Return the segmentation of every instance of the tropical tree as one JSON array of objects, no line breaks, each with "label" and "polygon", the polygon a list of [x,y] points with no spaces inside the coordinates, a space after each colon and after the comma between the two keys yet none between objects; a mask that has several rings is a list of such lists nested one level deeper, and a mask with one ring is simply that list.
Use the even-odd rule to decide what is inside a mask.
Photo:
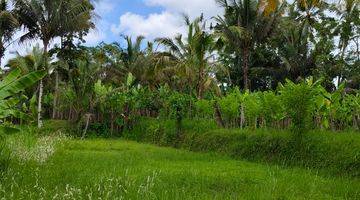
[{"label": "tropical tree", "polygon": [[187,38],[185,38],[181,35],[176,36],[174,39],[168,38],[159,38],[155,41],[167,48],[168,54],[163,56],[168,56],[170,61],[170,65],[176,65],[177,76],[180,77],[180,87],[188,85],[191,94],[194,88],[196,92],[196,96],[200,99],[203,99],[204,92],[213,86],[216,86],[216,80],[210,75],[216,73],[217,67],[214,56],[215,46],[213,36],[205,30],[206,26],[206,23],[202,15],[191,22],[188,17],[185,16],[185,22],[188,28]]},{"label": "tropical tree", "polygon": [[16,57],[12,59],[9,60],[6,66],[10,68],[11,69],[20,69],[20,70],[22,74],[23,75],[36,71],[42,70],[43,69],[43,65],[44,55],[41,48],[38,45],[34,47],[33,48],[28,54],[24,56],[20,55],[21,54],[17,52]]},{"label": "tropical tree", "polygon": [[19,25],[18,21],[14,12],[9,10],[8,7],[8,1],[6,0],[1,0],[0,3],[0,67],[1,65],[1,60],[4,56],[7,45],[11,40],[15,32]]},{"label": "tropical tree", "polygon": [[[12,59],[9,60],[7,65],[5,66],[7,67],[11,70],[15,70],[19,69],[20,70],[22,75],[25,75],[32,72],[37,71],[43,70],[44,58],[44,55],[41,48],[37,45],[32,50],[29,54],[23,56],[18,53],[16,57]],[[32,103],[31,107],[35,106],[36,100],[36,95],[39,89],[39,87],[36,88],[38,89],[32,88],[28,88],[26,91],[27,96],[31,97],[32,95]],[[50,72],[45,70],[47,74]],[[43,81],[45,80],[40,80]]]},{"label": "tropical tree", "polygon": [[[7,133],[9,132],[9,127],[3,125],[5,118],[12,116],[18,118],[25,118],[27,115],[23,113],[14,107],[19,103],[19,98],[13,97],[27,88],[31,86],[41,79],[46,75],[46,71],[36,71],[29,73],[25,75],[21,75],[21,71],[18,67],[18,69],[12,70],[0,83],[0,121],[1,119],[0,128],[0,133],[4,132]],[[10,130],[14,130],[11,127]]]},{"label": "tropical tree", "polygon": [[143,62],[145,53],[143,48],[142,47],[145,38],[142,36],[137,36],[134,42],[130,36],[124,36],[124,38],[126,42],[126,47],[122,52],[121,56],[122,60],[122,69],[125,80],[126,80],[128,73],[129,73],[133,74],[136,82],[139,82],[143,73],[142,69],[144,68]]},{"label": "tropical tree", "polygon": [[219,16],[215,17],[217,24],[215,28],[216,32],[220,39],[220,44],[225,47],[225,51],[229,54],[235,54],[237,66],[242,63],[243,86],[245,90],[250,88],[249,83],[249,70],[250,56],[256,45],[263,42],[270,37],[274,30],[276,24],[283,13],[283,9],[286,4],[285,2],[281,4],[278,0],[223,0],[217,0],[218,4],[225,9],[225,13],[224,17]]},{"label": "tropical tree", "polygon": [[[23,41],[36,38],[41,38],[44,48],[43,50],[44,54],[44,69],[48,68],[46,60],[47,60],[48,48],[51,41],[57,37],[62,37],[70,33],[82,32],[94,27],[94,25],[91,21],[93,8],[92,4],[87,0],[14,0],[15,10],[19,18],[21,25],[25,27],[28,32],[19,39]],[[43,83],[41,80],[39,84],[38,107],[38,127],[42,126],[41,116],[43,88]]]},{"label": "tropical tree", "polygon": [[[346,78],[346,67],[354,63],[358,65],[360,61],[359,47],[360,29],[360,2],[356,0],[339,0],[339,6],[335,6],[334,9],[339,17],[339,22],[335,30],[335,34],[340,35],[338,47],[340,51],[339,54],[340,63],[341,67],[339,68],[338,79],[338,85],[340,85],[343,79]],[[348,76],[352,79],[355,79],[357,76],[352,73]],[[355,49],[355,45],[357,49],[357,52],[350,49]],[[348,70],[356,73],[356,70],[352,70]],[[345,58],[348,57],[348,59]]]},{"label": "tropical tree", "polygon": [[140,83],[145,73],[145,68],[151,64],[146,57],[147,48],[143,48],[143,43],[145,38],[141,36],[136,37],[135,41],[129,36],[122,36],[125,41],[126,46],[122,47],[119,43],[115,42],[116,43],[108,44],[102,43],[95,48],[91,49],[93,55],[94,61],[100,64],[104,73],[104,81],[109,82],[117,86],[123,85],[126,81],[128,73],[135,75],[136,83]]}]

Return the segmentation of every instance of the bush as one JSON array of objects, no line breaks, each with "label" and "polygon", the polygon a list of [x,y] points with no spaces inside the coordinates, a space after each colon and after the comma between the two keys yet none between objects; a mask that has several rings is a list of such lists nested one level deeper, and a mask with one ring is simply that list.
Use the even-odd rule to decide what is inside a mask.
[{"label": "bush", "polygon": [[267,127],[273,127],[273,128],[277,127],[277,123],[285,117],[284,112],[285,114],[284,107],[281,102],[279,96],[274,93],[275,92],[268,91],[262,93],[261,104],[262,106],[261,111],[263,115],[264,119],[264,126]]},{"label": "bush", "polygon": [[[176,139],[176,134],[177,130],[176,129],[175,120],[169,120],[150,118],[140,118],[135,126],[130,130],[126,130],[122,136],[127,139],[138,141],[147,142],[163,146],[174,146],[176,141],[184,139],[182,138]],[[199,133],[218,128],[215,122],[216,121],[204,119],[189,119],[185,118],[182,122],[182,129],[184,133],[191,132],[195,132]]]},{"label": "bush", "polygon": [[234,91],[230,93],[226,96],[218,100],[218,102],[221,112],[223,118],[228,128],[229,127],[233,127],[237,126],[238,122],[237,122],[240,116],[241,98],[241,94],[239,90],[237,89],[234,90]]},{"label": "bush", "polygon": [[311,117],[312,99],[314,94],[311,86],[305,83],[296,84],[288,80],[286,84],[280,89],[281,97],[282,101],[285,109],[289,117],[291,118],[293,131],[298,134],[304,133],[308,130],[310,122]]},{"label": "bush", "polygon": [[214,101],[212,100],[207,100],[203,99],[201,100],[197,100],[195,103],[195,109],[196,113],[195,114],[198,118],[202,118],[211,119],[214,117]]}]

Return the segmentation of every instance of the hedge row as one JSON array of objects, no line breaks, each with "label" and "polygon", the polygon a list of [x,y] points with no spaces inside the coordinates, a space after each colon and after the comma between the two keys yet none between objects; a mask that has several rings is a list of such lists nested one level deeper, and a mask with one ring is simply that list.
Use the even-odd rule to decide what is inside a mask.
[{"label": "hedge row", "polygon": [[130,131],[125,133],[125,138],[135,140],[141,142],[153,143],[161,146],[173,146],[193,151],[222,153],[237,159],[245,159],[251,161],[264,162],[276,164],[283,166],[297,166],[314,169],[324,169],[332,174],[360,177],[360,134],[356,133],[312,131],[304,135],[300,138],[293,135],[290,131],[282,130],[220,129],[216,128],[216,124],[212,121],[196,120],[184,120],[182,134],[180,138],[176,137],[175,122],[170,120],[148,119],[143,119]]}]

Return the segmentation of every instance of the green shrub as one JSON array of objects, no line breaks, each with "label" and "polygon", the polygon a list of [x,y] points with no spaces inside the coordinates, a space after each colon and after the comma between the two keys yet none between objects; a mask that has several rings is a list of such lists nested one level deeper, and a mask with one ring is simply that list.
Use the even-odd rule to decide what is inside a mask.
[{"label": "green shrub", "polygon": [[237,122],[240,116],[241,99],[241,95],[240,90],[236,89],[227,95],[219,99],[218,102],[221,112],[223,119],[228,127],[233,127],[237,126]]},{"label": "green shrub", "polygon": [[312,99],[314,94],[312,88],[309,84],[303,83],[296,84],[288,80],[286,84],[282,87],[280,91],[282,100],[285,110],[287,114],[291,119],[293,131],[298,134],[303,133],[307,131],[309,127],[311,117]]},{"label": "green shrub", "polygon": [[262,109],[261,100],[261,93],[252,93],[244,95],[245,116],[248,122],[247,122],[249,127],[253,127],[256,128],[258,123],[258,118],[260,117]]},{"label": "green shrub", "polygon": [[266,91],[268,92],[263,92],[261,98],[261,111],[264,118],[264,126],[266,127],[270,127],[277,128],[277,123],[281,120],[285,118],[284,112],[284,106],[283,106],[279,96],[275,94],[275,93],[271,91]]},{"label": "green shrub", "polygon": [[202,100],[197,100],[195,103],[195,109],[196,113],[194,114],[199,118],[203,118],[210,119],[214,117],[214,102],[213,100],[209,100],[201,99]]}]

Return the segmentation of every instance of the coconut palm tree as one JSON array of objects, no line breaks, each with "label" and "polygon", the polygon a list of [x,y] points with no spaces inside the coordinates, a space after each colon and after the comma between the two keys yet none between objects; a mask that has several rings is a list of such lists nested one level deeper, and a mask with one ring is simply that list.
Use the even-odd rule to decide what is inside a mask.
[{"label": "coconut palm tree", "polygon": [[6,0],[0,0],[0,67],[1,65],[1,60],[4,55],[6,50],[6,46],[11,40],[15,32],[19,25],[18,21],[13,11],[8,10],[8,1]]},{"label": "coconut palm tree", "polygon": [[[335,32],[336,34],[340,35],[339,44],[338,46],[340,50],[339,56],[341,61],[343,65],[346,65],[345,57],[347,52],[349,54],[357,55],[356,62],[360,62],[359,51],[358,49],[356,53],[348,50],[351,45],[352,40],[356,44],[352,45],[355,46],[359,49],[358,41],[360,37],[360,15],[359,17],[360,9],[360,2],[356,0],[341,0],[335,10],[340,18],[337,26]],[[339,71],[338,78],[338,84],[339,86],[344,78],[345,66],[341,66]],[[352,78],[356,76],[356,74],[351,74]]]},{"label": "coconut palm tree", "polygon": [[125,72],[124,74],[126,78],[128,73],[132,73],[135,76],[136,82],[139,82],[141,79],[143,65],[141,65],[141,63],[144,57],[145,52],[143,48],[142,47],[145,37],[141,36],[137,36],[134,42],[130,36],[124,36],[124,38],[126,42],[126,47],[124,51],[122,53],[122,59],[123,65]]},{"label": "coconut palm tree", "polygon": [[215,86],[216,81],[211,75],[214,71],[214,53],[215,47],[213,35],[205,31],[206,22],[203,20],[203,15],[191,22],[189,18],[185,16],[185,22],[188,27],[187,39],[180,35],[176,36],[174,39],[168,38],[159,38],[154,41],[166,47],[169,54],[165,55],[170,57],[170,65],[175,64],[178,78],[180,76],[180,87],[189,86],[190,94],[194,88],[196,90],[196,94],[199,99],[202,99],[205,91],[211,87],[209,86]]},{"label": "coconut palm tree", "polygon": [[[28,32],[20,38],[20,42],[37,38],[41,39],[43,44],[44,62],[43,68],[46,69],[48,68],[46,60],[47,60],[48,48],[51,41],[57,37],[62,37],[68,34],[82,32],[94,27],[94,25],[91,20],[93,16],[93,5],[87,0],[14,0],[14,9],[18,16],[21,24]],[[42,127],[41,113],[42,107],[41,103],[43,91],[43,83],[41,80],[39,84],[38,107],[38,127]]]},{"label": "coconut palm tree", "polygon": [[283,9],[285,6],[285,2],[281,4],[279,0],[217,0],[218,4],[225,9],[225,13],[224,17],[219,16],[215,17],[217,24],[215,28],[216,32],[224,46],[230,49],[230,53],[234,53],[238,59],[241,59],[243,72],[243,82],[245,90],[250,88],[248,75],[249,73],[249,59],[256,43],[264,42],[270,36],[273,31],[277,21],[282,14]]}]

